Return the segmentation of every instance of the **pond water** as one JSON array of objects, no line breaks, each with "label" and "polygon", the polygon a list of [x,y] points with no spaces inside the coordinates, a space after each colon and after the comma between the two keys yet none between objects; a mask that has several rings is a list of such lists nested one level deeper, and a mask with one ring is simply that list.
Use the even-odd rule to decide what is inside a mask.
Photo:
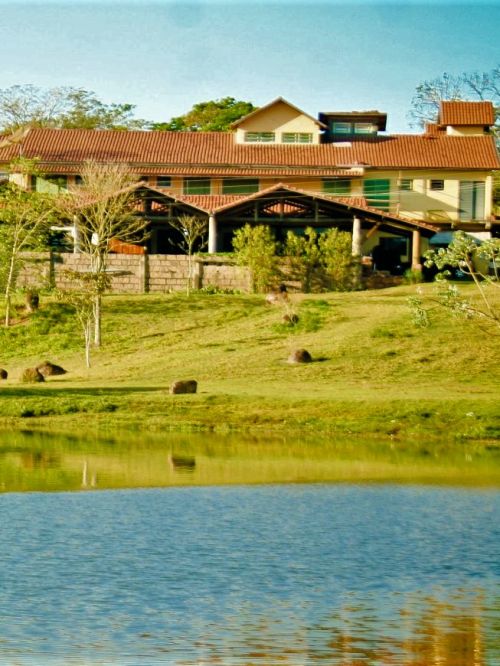
[{"label": "pond water", "polygon": [[385,451],[374,445],[294,443],[290,441],[247,441],[174,438],[127,446],[115,440],[90,443],[24,434],[0,437],[0,482],[5,492],[0,497],[0,664],[10,666],[116,665],[121,666],[189,665],[258,666],[327,664],[331,666],[494,666],[500,664],[500,499],[496,451],[479,455],[469,450],[412,451],[402,446]]}]

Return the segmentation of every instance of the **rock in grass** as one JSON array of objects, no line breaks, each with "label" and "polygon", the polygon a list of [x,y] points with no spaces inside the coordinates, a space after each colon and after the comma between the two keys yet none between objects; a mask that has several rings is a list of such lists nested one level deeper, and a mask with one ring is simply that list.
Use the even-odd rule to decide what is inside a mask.
[{"label": "rock in grass", "polygon": [[8,373],[5,369],[1,368],[0,369],[0,379],[7,379],[8,377]]},{"label": "rock in grass", "polygon": [[197,393],[197,380],[179,380],[172,383],[169,390],[170,394],[176,394]]},{"label": "rock in grass", "polygon": [[299,318],[297,314],[293,313],[289,314],[285,314],[283,317],[283,323],[289,325],[295,325],[299,322]]},{"label": "rock in grass", "polygon": [[36,383],[45,381],[44,376],[35,368],[29,368],[23,371],[22,378],[22,383]]},{"label": "rock in grass", "polygon": [[66,374],[67,371],[60,366],[52,363],[46,360],[45,362],[37,366],[37,370],[45,377]]},{"label": "rock in grass", "polygon": [[292,352],[288,358],[288,362],[296,364],[297,363],[308,363],[312,362],[312,358],[310,354],[307,350],[303,349],[299,349]]}]

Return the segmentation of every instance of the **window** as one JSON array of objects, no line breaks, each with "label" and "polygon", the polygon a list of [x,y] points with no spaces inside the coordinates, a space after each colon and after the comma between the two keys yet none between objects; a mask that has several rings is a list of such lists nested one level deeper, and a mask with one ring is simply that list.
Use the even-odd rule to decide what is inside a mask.
[{"label": "window", "polygon": [[388,212],[390,204],[390,179],[367,179],[363,182],[364,192],[368,205]]},{"label": "window", "polygon": [[460,181],[459,199],[460,199],[460,221],[479,220],[485,219],[485,183],[481,181]]},{"label": "window", "polygon": [[335,134],[351,134],[352,132],[351,123],[347,122],[334,122],[332,126],[332,133]]},{"label": "window", "polygon": [[370,123],[355,123],[354,126],[354,133],[357,134],[370,134],[374,133],[374,129],[372,124]]},{"label": "window", "polygon": [[291,144],[297,144],[295,143],[303,144],[307,144],[312,143],[313,139],[312,133],[299,133],[283,132],[282,135],[282,143]]},{"label": "window", "polygon": [[254,143],[271,143],[275,142],[275,132],[245,132],[245,142]]},{"label": "window", "polygon": [[158,187],[167,187],[165,188],[171,187],[171,177],[166,175],[161,175],[157,176],[157,183],[156,183]]},{"label": "window", "polygon": [[430,182],[430,190],[436,191],[440,191],[444,190],[444,180],[440,179],[431,179]]},{"label": "window", "polygon": [[78,175],[75,175],[75,181],[74,181],[76,186],[80,186],[83,184],[83,180],[82,176]]},{"label": "window", "polygon": [[351,191],[351,181],[347,179],[323,179],[323,190],[325,193],[339,195],[350,195]]},{"label": "window", "polygon": [[412,191],[413,189],[413,180],[411,179],[401,179],[400,183],[400,187],[401,191]]},{"label": "window", "polygon": [[196,195],[211,194],[211,182],[209,178],[185,178],[183,185],[183,193],[187,195]]},{"label": "window", "polygon": [[258,192],[259,188],[259,180],[257,179],[224,178],[222,185],[222,194],[248,194]]},{"label": "window", "polygon": [[67,176],[57,174],[42,177],[40,176],[34,176],[34,185],[33,189],[41,193],[56,194],[63,190],[67,190]]},{"label": "window", "polygon": [[332,134],[337,135],[351,135],[356,134],[371,135],[377,133],[377,127],[370,122],[342,122],[333,122],[331,129]]}]

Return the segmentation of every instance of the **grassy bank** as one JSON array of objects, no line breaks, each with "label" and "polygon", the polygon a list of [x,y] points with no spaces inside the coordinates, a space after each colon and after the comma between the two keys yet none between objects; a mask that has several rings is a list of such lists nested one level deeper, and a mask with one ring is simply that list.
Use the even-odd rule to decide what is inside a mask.
[{"label": "grassy bank", "polygon": [[[498,440],[500,429],[498,367],[499,337],[469,321],[452,320],[448,314],[437,312],[432,326],[424,330],[415,327],[406,301],[416,288],[411,286],[370,292],[292,296],[292,305],[300,320],[293,328],[283,323],[284,309],[266,305],[263,296],[208,294],[181,295],[107,296],[104,301],[103,348],[93,352],[92,367],[86,370],[80,332],[68,309],[42,296],[41,310],[27,318],[19,311],[19,324],[0,332],[0,366],[9,371],[9,378],[0,384],[0,428],[68,430],[112,429],[118,426],[129,430],[206,429],[223,432],[238,429],[323,431],[340,435],[367,435],[390,439]],[[24,385],[19,381],[23,370],[47,359],[65,367],[69,373],[38,385]],[[169,385],[176,379],[197,379],[200,388],[196,395],[170,396]],[[311,364],[292,365],[286,362],[291,350],[305,347],[314,358]]]}]

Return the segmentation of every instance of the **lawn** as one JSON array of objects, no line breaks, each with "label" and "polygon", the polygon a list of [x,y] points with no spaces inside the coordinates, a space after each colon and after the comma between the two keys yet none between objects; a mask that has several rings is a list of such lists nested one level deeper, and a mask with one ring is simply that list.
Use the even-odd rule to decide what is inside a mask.
[{"label": "lawn", "polygon": [[[497,443],[500,433],[498,356],[500,337],[496,330],[437,311],[429,328],[416,328],[407,302],[417,287],[403,286],[383,290],[291,296],[291,307],[300,319],[294,327],[283,323],[284,307],[266,305],[263,295],[218,294],[110,295],[104,298],[103,347],[92,352],[92,368],[85,367],[82,335],[69,308],[42,294],[40,310],[29,317],[19,307],[16,325],[0,331],[0,365],[10,373],[0,384],[0,428],[68,430],[80,431],[97,423],[103,428],[125,427],[130,430],[206,429],[223,432],[234,430],[300,430],[397,439],[470,440]],[[23,370],[47,360],[63,366],[69,373],[35,386],[20,383]],[[197,379],[199,392],[193,395],[169,395],[169,385],[177,379]],[[306,348],[314,360],[308,364],[291,364],[286,361],[291,351]],[[473,297],[472,285],[461,287]],[[424,285],[430,296],[434,285]]]}]

